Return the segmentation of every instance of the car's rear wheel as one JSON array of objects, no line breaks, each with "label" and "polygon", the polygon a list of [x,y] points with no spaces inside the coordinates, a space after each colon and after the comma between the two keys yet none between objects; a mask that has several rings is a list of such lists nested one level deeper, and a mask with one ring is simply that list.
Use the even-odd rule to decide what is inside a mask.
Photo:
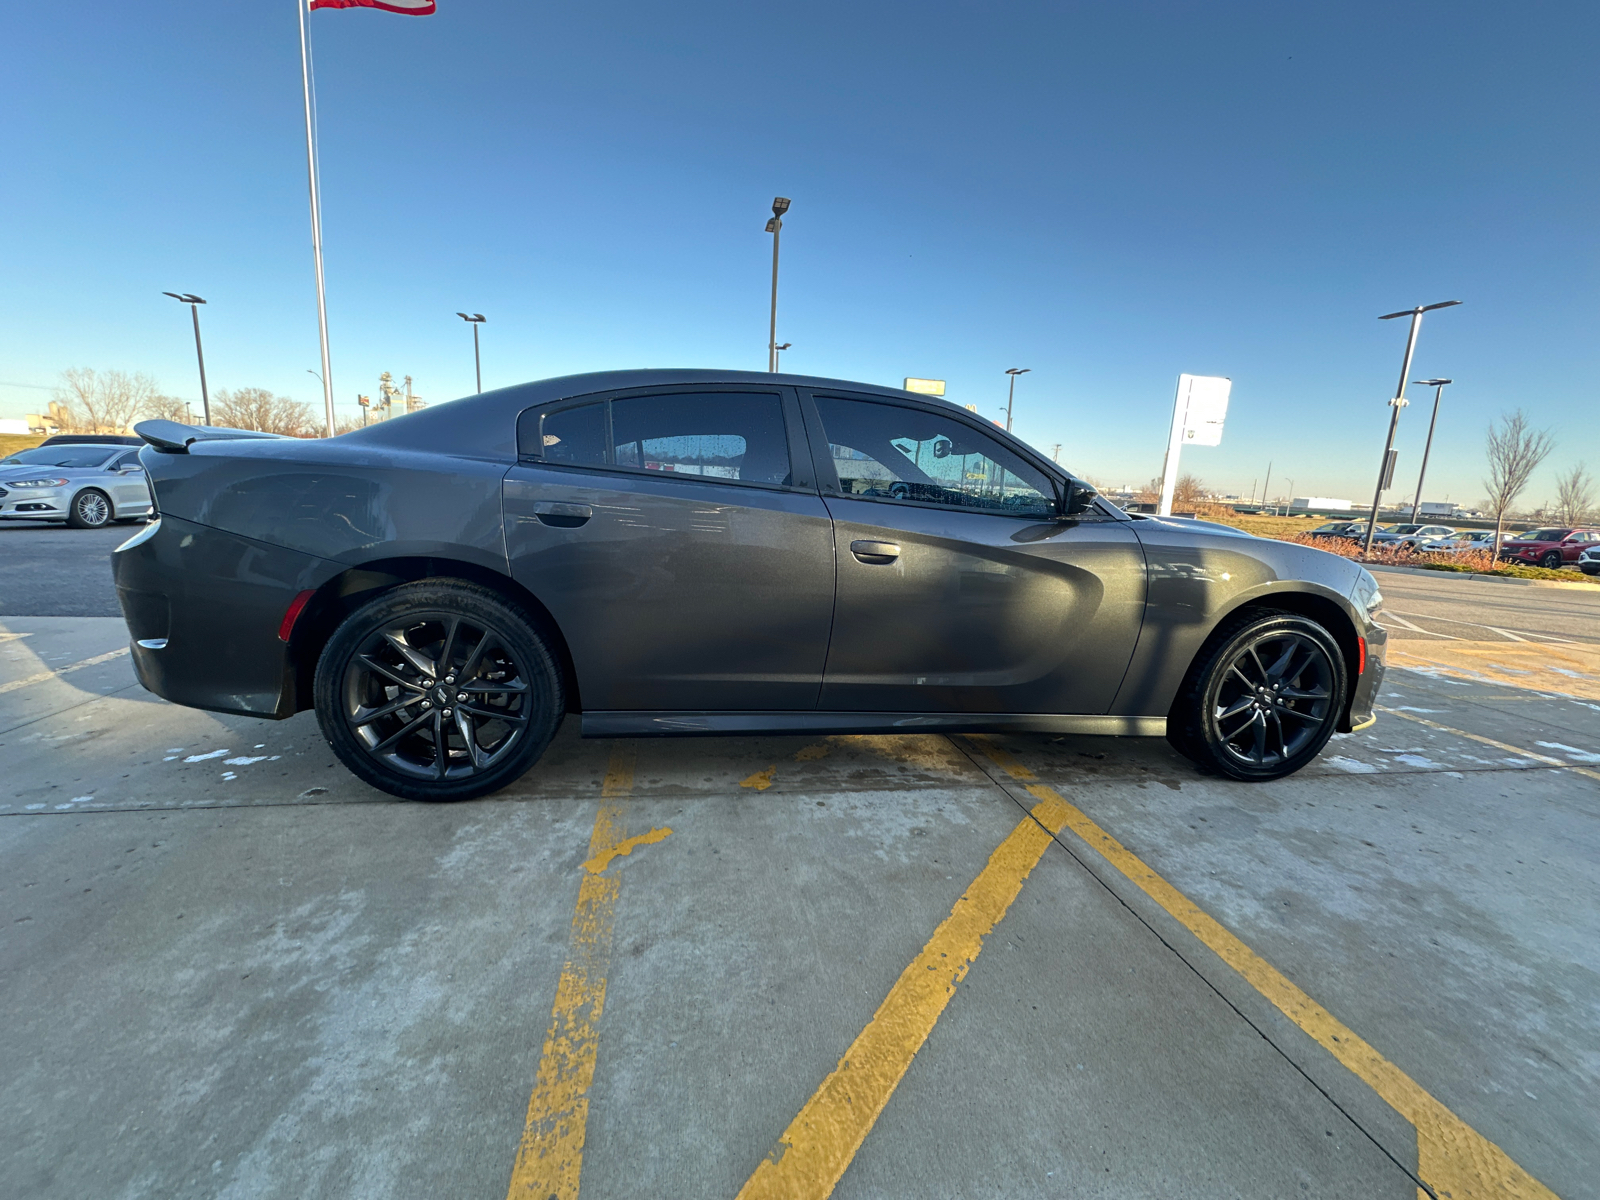
[{"label": "car's rear wheel", "polygon": [[1234,618],[1215,633],[1192,666],[1168,719],[1169,742],[1203,769],[1244,781],[1265,781],[1287,776],[1316,758],[1335,729],[1348,694],[1348,673],[1344,657],[1329,631],[1313,619],[1289,613],[1246,614]]},{"label": "car's rear wheel", "polygon": [[1539,565],[1547,569],[1560,569],[1562,565],[1562,557],[1559,551],[1550,551],[1542,555],[1539,561]]},{"label": "car's rear wheel", "polygon": [[110,523],[113,513],[111,502],[106,494],[92,488],[83,490],[72,499],[66,524],[74,528],[100,528]]},{"label": "car's rear wheel", "polygon": [[320,657],[315,680],[315,707],[323,734],[346,767],[373,786],[406,799],[463,800],[496,791],[518,778],[540,757],[559,725],[564,708],[562,677],[548,645],[524,609],[490,589],[461,580],[427,580],[396,587],[350,615],[335,631]]}]

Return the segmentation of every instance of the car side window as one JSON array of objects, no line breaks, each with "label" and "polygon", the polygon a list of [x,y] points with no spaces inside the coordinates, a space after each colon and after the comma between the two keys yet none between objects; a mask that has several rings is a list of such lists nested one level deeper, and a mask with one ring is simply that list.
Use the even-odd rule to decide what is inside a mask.
[{"label": "car side window", "polygon": [[611,401],[613,465],[621,468],[781,486],[790,484],[792,476],[781,401],[777,394],[710,392],[667,394],[621,398]]},{"label": "car side window", "polygon": [[1044,475],[1002,444],[958,420],[937,412],[887,403],[819,396],[814,398],[826,432],[840,490],[847,495],[906,503],[965,508],[1026,517],[1055,516],[1057,509],[1054,487]]},{"label": "car side window", "polygon": [[130,467],[140,466],[137,450],[118,456],[109,466],[108,470],[118,471]]},{"label": "car side window", "polygon": [[546,462],[582,466],[606,466],[605,440],[605,402],[587,404],[544,413],[539,422],[538,451]]}]

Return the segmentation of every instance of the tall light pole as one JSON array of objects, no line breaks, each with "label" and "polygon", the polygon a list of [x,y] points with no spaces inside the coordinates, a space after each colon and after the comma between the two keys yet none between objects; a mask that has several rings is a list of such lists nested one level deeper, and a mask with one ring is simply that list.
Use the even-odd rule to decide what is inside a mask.
[{"label": "tall light pole", "polygon": [[1437,419],[1443,387],[1452,383],[1451,379],[1436,378],[1420,381],[1412,381],[1416,386],[1436,386],[1436,394],[1420,472],[1417,491],[1411,515],[1411,522],[1417,524],[1426,470]]},{"label": "tall light pole", "polygon": [[204,300],[196,295],[164,292],[161,293],[191,307],[196,345],[203,405],[204,423],[210,425],[209,402],[198,316],[198,305],[205,304]]},{"label": "tall light pole", "polygon": [[1390,461],[1400,410],[1409,403],[1405,398],[1405,390],[1422,317],[1425,312],[1457,305],[1463,302],[1453,300],[1382,315],[1379,319],[1388,320],[1410,315],[1411,323],[1395,398],[1388,402],[1392,410],[1384,452],[1381,459],[1375,493],[1364,542],[1363,555],[1370,556],[1381,498],[1391,470]]},{"label": "tall light pole", "polygon": [[1020,374],[1029,373],[1032,369],[1024,369],[1012,368],[1006,370],[1006,374],[1010,377],[1008,389],[1008,401],[1006,411],[1006,432],[1012,432],[1012,405],[1014,398],[1014,388],[1016,379]]},{"label": "tall light pole", "polygon": [[457,315],[472,326],[474,341],[474,349],[476,376],[477,392],[481,394],[481,364],[478,328],[486,319],[483,314],[477,314],[469,315],[463,312],[458,312]]},{"label": "tall light pole", "polygon": [[784,343],[775,347],[777,353],[774,357],[774,370],[776,370],[779,364],[777,356],[791,347],[792,343]]},{"label": "tall light pole", "polygon": [[766,223],[765,230],[773,235],[773,246],[770,317],[769,328],[769,372],[776,373],[778,369],[777,363],[778,347],[776,341],[776,318],[778,287],[779,246],[782,224],[782,216],[790,208],[790,199],[776,196],[772,205],[773,217]]}]

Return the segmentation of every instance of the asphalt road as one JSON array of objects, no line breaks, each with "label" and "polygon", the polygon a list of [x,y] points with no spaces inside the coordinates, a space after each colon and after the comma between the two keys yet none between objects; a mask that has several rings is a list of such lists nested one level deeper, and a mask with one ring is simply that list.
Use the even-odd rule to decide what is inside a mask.
[{"label": "asphalt road", "polygon": [[[1581,588],[1548,588],[1466,579],[1440,572],[1425,576],[1379,571],[1379,584],[1386,601],[1385,611],[1421,628],[1409,631],[1401,622],[1391,622],[1391,633],[1396,637],[1424,636],[1492,640],[1509,635],[1600,644],[1600,586],[1588,585]],[[1583,578],[1573,571],[1575,581]]]},{"label": "asphalt road", "polygon": [[[1245,786],[1200,776],[1159,741],[1059,737],[579,740],[570,724],[530,774],[498,796],[456,806],[405,804],[363,787],[337,765],[308,713],[282,723],[207,715],[156,701],[130,678],[119,619],[40,616],[0,617],[0,1010],[1,1192],[28,1197],[754,1196],[1386,1197],[1524,1195],[1592,1196],[1600,1168],[1596,1001],[1600,993],[1600,756],[1600,655],[1564,635],[1591,619],[1582,592],[1384,575],[1384,589],[1415,630],[1394,623],[1397,666],[1385,687],[1383,719],[1287,781]],[[1527,686],[1517,664],[1548,653],[1579,664],[1553,688]],[[1458,637],[1475,616],[1502,632]]]},{"label": "asphalt road", "polygon": [[143,524],[115,524],[99,530],[76,530],[60,525],[11,522],[0,522],[0,615],[116,617],[121,615],[111,577],[110,556],[115,548],[142,528]]}]

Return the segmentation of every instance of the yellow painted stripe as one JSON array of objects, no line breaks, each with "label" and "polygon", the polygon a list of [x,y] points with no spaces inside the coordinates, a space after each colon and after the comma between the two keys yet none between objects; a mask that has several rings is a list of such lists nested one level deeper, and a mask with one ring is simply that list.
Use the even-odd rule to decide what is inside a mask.
[{"label": "yellow painted stripe", "polygon": [[1381,706],[1375,706],[1382,712],[1418,723],[1428,727],[1480,743],[1505,752],[1569,770],[1592,779],[1600,780],[1600,773],[1551,756],[1526,750],[1519,747],[1428,720],[1413,714]]},{"label": "yellow painted stripe", "polygon": [[[576,1200],[579,1191],[588,1107],[588,1092],[594,1076],[598,1042],[598,1024],[603,1011],[619,878],[585,870],[582,876],[569,939],[568,956],[559,978],[552,1013],[507,1194],[509,1200]],[[613,850],[625,840],[623,802],[633,788],[635,750],[624,744],[612,752],[590,841],[590,861]]]},{"label": "yellow painted stripe", "polygon": [[1202,910],[1102,828],[1050,788],[1036,782],[1036,775],[986,738],[969,739],[1039,801],[1039,806],[1058,805],[1061,821],[1242,976],[1256,990],[1374,1090],[1417,1129],[1418,1175],[1443,1198],[1450,1200],[1556,1200],[1555,1195],[1525,1171],[1496,1145],[1483,1137],[1239,939]]},{"label": "yellow painted stripe", "polygon": [[117,659],[130,653],[130,648],[124,647],[119,649],[68,664],[64,666],[0,684],[0,694],[4,694],[56,678],[89,667]]},{"label": "yellow painted stripe", "polygon": [[632,851],[640,846],[658,843],[672,834],[671,828],[653,828],[647,832],[626,838],[588,860],[584,864],[585,869],[592,874],[598,874],[604,871],[615,858],[631,855]]},{"label": "yellow painted stripe", "polygon": [[741,1200],[828,1196],[848,1166],[981,949],[984,938],[1003,917],[1060,826],[1060,803],[1045,801],[1004,840],[919,953],[895,983],[873,1017],[738,1193]]}]

